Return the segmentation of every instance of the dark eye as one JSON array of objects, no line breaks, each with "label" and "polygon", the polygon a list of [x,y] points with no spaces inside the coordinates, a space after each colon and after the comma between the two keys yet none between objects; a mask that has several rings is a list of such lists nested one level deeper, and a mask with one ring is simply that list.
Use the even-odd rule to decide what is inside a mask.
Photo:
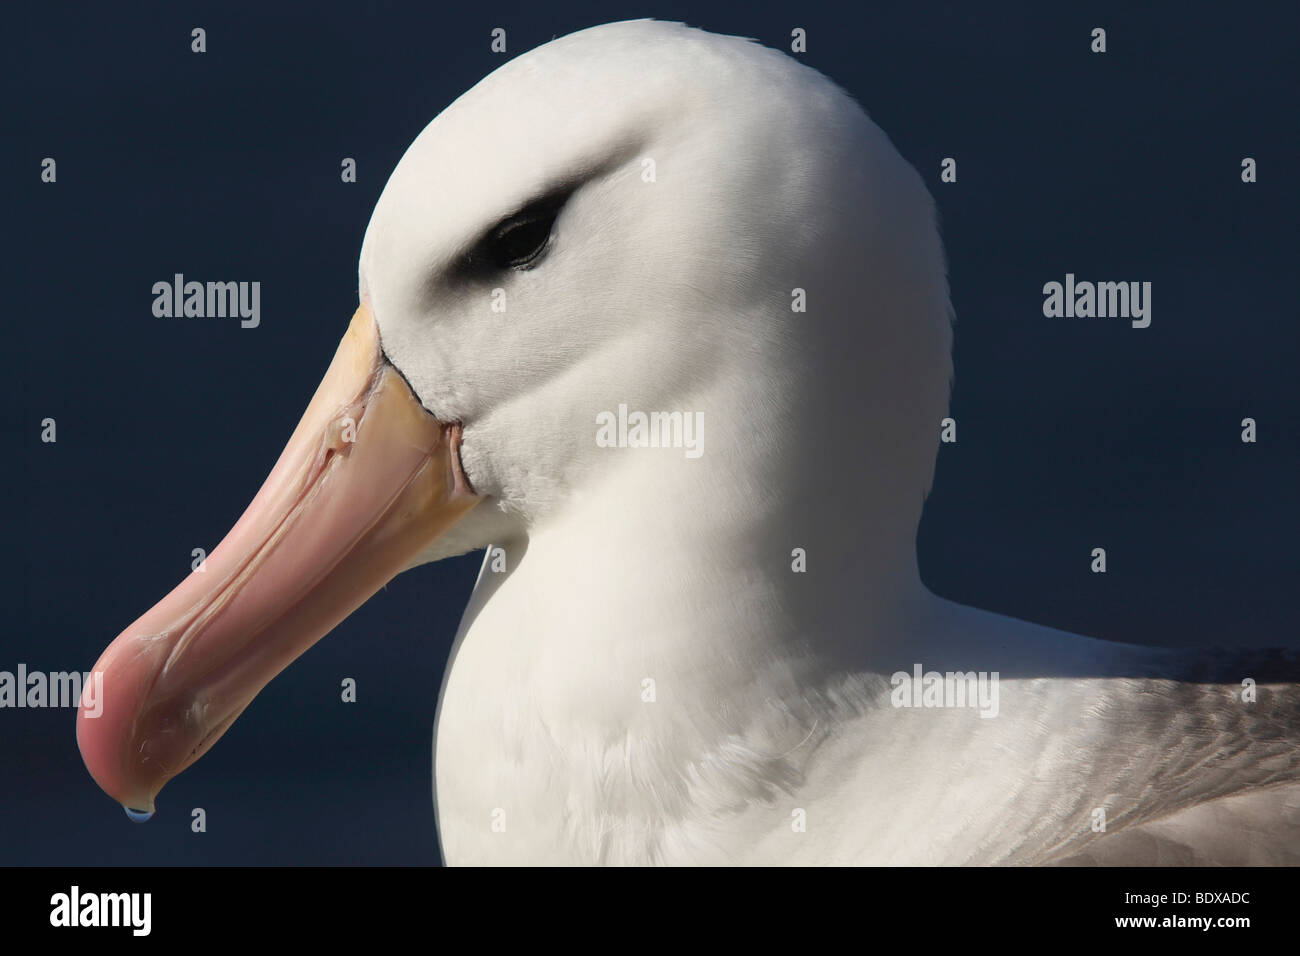
[{"label": "dark eye", "polygon": [[498,224],[481,241],[471,257],[476,261],[485,260],[497,269],[526,269],[539,260],[548,246],[555,222],[567,196],[545,198],[530,204]]}]

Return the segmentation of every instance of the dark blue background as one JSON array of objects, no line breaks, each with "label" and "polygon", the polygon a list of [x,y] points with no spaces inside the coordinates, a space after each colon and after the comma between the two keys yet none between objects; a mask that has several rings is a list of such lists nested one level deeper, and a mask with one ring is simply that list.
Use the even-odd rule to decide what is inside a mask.
[{"label": "dark blue background", "polygon": [[[291,13],[225,3],[136,13],[113,9],[55,12],[29,5],[9,30],[6,181],[19,203],[4,228],[12,297],[5,353],[8,502],[0,669],[87,670],[108,641],[189,572],[191,548],[214,546],[259,486],[315,386],[356,303],[356,261],[369,211],[409,141],[451,100],[503,61],[488,49],[491,28],[507,29],[510,57],[585,25],[653,14],[787,49],[792,26],[808,29],[807,61],[853,93],[929,183],[940,207],[957,318],[954,411],[960,443],[944,447],[919,539],[923,578],[939,595],[1094,637],[1158,644],[1294,645],[1297,508],[1296,296],[1297,15],[1285,5],[1216,8],[962,4],[569,4],[319,5]],[[431,794],[431,729],[446,655],[481,556],[473,555],[402,575],[269,687],[207,757],[164,789],[154,821],[135,827],[83,770],[71,710],[0,710],[0,863],[437,863]],[[1044,319],[1041,286],[1072,271],[1082,279],[1151,280],[1153,325],[1136,331],[1120,320]],[[154,318],[150,286],[173,275],[262,281],[262,324]],[[1108,548],[1109,574],[1087,572],[1092,547]],[[1109,53],[1088,52],[1092,27],[1108,29]],[[341,678],[358,679],[359,703],[339,703]],[[958,158],[959,183],[939,182],[942,157]],[[339,182],[342,157],[358,159],[359,183]],[[1257,418],[1260,442],[1242,445],[1239,421]],[[1241,157],[1257,158],[1260,182],[1240,182]],[[208,811],[208,833],[190,833],[190,807]],[[39,442],[43,417],[58,419],[58,444]],[[38,181],[44,156],[58,160],[58,184]],[[208,53],[190,53],[191,27],[207,29]]]}]

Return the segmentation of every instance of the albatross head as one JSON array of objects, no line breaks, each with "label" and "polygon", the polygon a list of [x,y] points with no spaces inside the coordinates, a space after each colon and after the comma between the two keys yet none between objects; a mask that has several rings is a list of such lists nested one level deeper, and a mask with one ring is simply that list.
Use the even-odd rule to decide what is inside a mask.
[{"label": "albatross head", "polygon": [[[930,198],[919,177],[848,95],[810,68],[750,41],[648,20],[601,26],[562,38],[505,64],[441,113],[412,144],[383,190],[361,248],[359,310],[315,398],[264,487],[201,572],[193,574],[112,643],[95,668],[104,674],[103,714],[78,716],[78,739],[87,765],[104,790],[126,806],[150,811],[159,788],[208,749],[268,681],[402,568],[499,542],[544,535],[583,514],[617,546],[661,548],[666,562],[742,561],[745,581],[788,575],[794,547],[863,591],[898,593],[917,586],[913,542],[948,396],[950,321],[943,257]],[[817,624],[813,598],[789,594],[774,601],[800,631]],[[659,413],[653,447],[639,447],[635,414]]]}]

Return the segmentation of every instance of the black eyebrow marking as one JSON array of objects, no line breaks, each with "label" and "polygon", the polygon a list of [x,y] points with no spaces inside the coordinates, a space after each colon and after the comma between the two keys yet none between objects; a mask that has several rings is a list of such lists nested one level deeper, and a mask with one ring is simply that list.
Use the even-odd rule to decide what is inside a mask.
[{"label": "black eyebrow marking", "polygon": [[453,266],[453,271],[459,279],[477,279],[499,271],[507,266],[492,254],[492,246],[502,240],[512,231],[526,224],[557,216],[583,181],[570,180],[549,188],[482,232]]},{"label": "black eyebrow marking", "polygon": [[421,284],[421,292],[427,302],[433,302],[450,287],[484,283],[499,275],[499,270],[493,267],[490,260],[484,257],[484,242],[497,230],[530,211],[535,204],[544,207],[547,202],[558,202],[557,214],[578,190],[589,183],[624,165],[644,150],[642,137],[630,137],[615,146],[607,147],[602,157],[570,169],[568,174],[545,186],[532,197],[470,238],[462,242],[451,256],[441,260],[435,268],[425,274]]}]

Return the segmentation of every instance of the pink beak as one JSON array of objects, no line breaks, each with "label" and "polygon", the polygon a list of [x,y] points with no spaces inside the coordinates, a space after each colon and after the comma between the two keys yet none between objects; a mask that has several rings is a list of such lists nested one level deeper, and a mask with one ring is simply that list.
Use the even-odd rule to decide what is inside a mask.
[{"label": "pink beak", "polygon": [[93,711],[83,705],[78,715],[77,740],[88,770],[103,789],[135,815],[152,814],[156,795],[167,781],[203,756],[269,681],[391,579],[478,502],[460,467],[460,424],[441,422],[428,413],[381,351],[377,325],[367,304],[357,311],[322,382],[269,477],[239,521],[201,567],[110,643],[94,668],[102,677],[102,691]]}]

